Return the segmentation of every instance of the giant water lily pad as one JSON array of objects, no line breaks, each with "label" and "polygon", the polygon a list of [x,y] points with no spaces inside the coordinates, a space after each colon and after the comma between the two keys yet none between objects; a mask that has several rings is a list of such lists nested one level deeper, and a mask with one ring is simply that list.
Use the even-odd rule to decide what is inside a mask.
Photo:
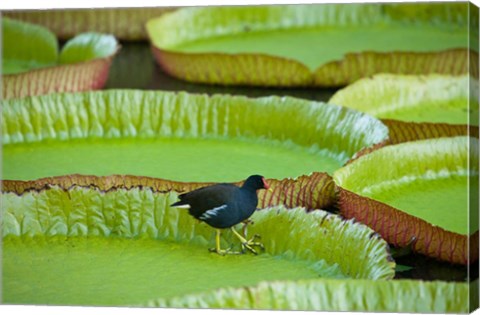
[{"label": "giant water lily pad", "polygon": [[2,25],[3,32],[2,43],[3,49],[2,64],[3,99],[16,98],[27,96],[45,94],[54,92],[79,91],[102,88],[106,81],[111,61],[118,48],[118,44],[114,36],[97,33],[83,33],[67,41],[63,48],[59,52],[57,39],[54,34],[44,27],[7,18],[2,18]]},{"label": "giant water lily pad", "polygon": [[[141,187],[121,188],[121,181],[114,183],[115,189],[103,190],[93,181],[88,186],[74,185],[64,189],[68,182],[39,189],[34,185],[20,193],[12,188],[26,183],[5,180],[2,196],[5,212],[3,218],[3,301],[7,303],[24,304],[101,305],[140,305],[152,300],[182,296],[221,288],[251,286],[263,281],[332,278],[389,279],[393,278],[395,265],[391,260],[386,242],[365,226],[319,210],[308,213],[302,208],[288,210],[280,206],[259,211],[252,217],[255,223],[249,227],[249,234],[260,233],[266,250],[257,256],[248,254],[223,256],[208,252],[207,248],[214,245],[214,230],[205,224],[194,220],[186,211],[168,206],[178,198],[174,190],[162,191],[146,186]],[[223,247],[236,242],[227,230],[222,235]]]},{"label": "giant water lily pad", "polygon": [[195,82],[229,85],[234,84],[284,86],[339,86],[379,72],[420,74],[431,73],[461,74],[468,72],[468,3],[458,4],[432,4],[428,6],[410,7],[414,15],[424,13],[424,18],[413,21],[397,13],[402,10],[402,6],[387,4],[348,4],[224,7],[184,8],[151,20],[146,25],[156,59],[165,71],[176,77]]},{"label": "giant water lily pad", "polygon": [[[470,230],[469,221],[469,190],[478,192],[478,143],[475,149],[475,142],[466,137],[453,137],[409,142],[385,147],[363,156],[334,173],[334,180],[340,189],[339,204],[342,215],[348,218],[354,218],[370,226],[390,243],[396,246],[406,246],[411,244],[414,251],[442,260],[463,264],[468,264],[478,259],[478,230]],[[471,240],[472,244],[469,248],[469,238],[472,234]],[[470,144],[474,147],[469,151]]]},{"label": "giant water lily pad", "polygon": [[387,128],[377,119],[350,109],[287,97],[269,97],[254,99],[221,95],[212,96],[165,92],[123,91],[112,91],[54,95],[7,101],[3,107],[3,148],[4,178],[26,180],[77,173],[91,175],[129,174],[185,181],[215,182],[224,181],[240,181],[257,172],[268,178],[296,177],[314,172],[334,172],[359,150],[388,139]]},{"label": "giant water lily pad", "polygon": [[476,126],[467,126],[475,121],[470,118],[478,116],[478,82],[468,75],[455,76],[441,75],[424,75],[420,76],[408,75],[379,74],[373,77],[362,79],[336,92],[329,101],[330,103],[348,107],[367,113],[381,119],[389,127],[391,143],[395,143],[430,138],[472,134],[478,136],[478,121]]}]

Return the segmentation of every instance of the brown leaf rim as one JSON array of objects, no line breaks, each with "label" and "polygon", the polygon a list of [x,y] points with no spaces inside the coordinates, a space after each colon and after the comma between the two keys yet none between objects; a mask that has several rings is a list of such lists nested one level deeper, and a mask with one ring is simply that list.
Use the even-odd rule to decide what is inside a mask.
[{"label": "brown leaf rim", "polygon": [[[188,81],[209,84],[270,86],[293,87],[298,86],[335,87],[347,85],[361,78],[379,73],[386,72],[397,74],[421,74],[434,73],[456,75],[468,73],[468,49],[451,49],[432,53],[410,52],[391,52],[385,53],[373,52],[349,53],[342,60],[332,61],[320,66],[313,72],[300,62],[294,60],[272,55],[260,54],[191,53],[183,53],[166,50],[152,45],[152,51],[156,60],[163,70],[174,77]],[[469,52],[473,55],[479,56],[477,52]]]},{"label": "brown leaf rim", "polygon": [[396,144],[409,141],[413,141],[434,138],[447,137],[464,136],[469,135],[478,138],[479,136],[479,130],[478,126],[474,126],[461,124],[435,123],[424,122],[420,123],[403,121],[391,119],[382,119],[382,122],[389,128],[389,140],[390,144]]},{"label": "brown leaf rim", "polygon": [[[31,191],[41,191],[54,186],[67,190],[73,187],[87,187],[94,188],[105,191],[120,189],[146,188],[151,189],[155,192],[167,192],[174,191],[178,193],[186,192],[215,183],[211,182],[181,182],[143,176],[123,175],[99,176],[74,174],[65,176],[49,177],[30,181],[8,180],[4,180],[2,184],[2,189],[3,193],[14,193],[18,195]],[[290,178],[280,179],[266,179],[272,191],[260,190],[258,193],[259,199],[258,208],[264,208],[279,205],[283,205],[288,208],[303,207],[310,210],[317,209],[326,209],[331,207],[336,203],[335,186],[332,177],[325,173],[315,172],[310,175],[303,175],[294,179]],[[243,182],[236,182],[235,185],[239,185]]]}]

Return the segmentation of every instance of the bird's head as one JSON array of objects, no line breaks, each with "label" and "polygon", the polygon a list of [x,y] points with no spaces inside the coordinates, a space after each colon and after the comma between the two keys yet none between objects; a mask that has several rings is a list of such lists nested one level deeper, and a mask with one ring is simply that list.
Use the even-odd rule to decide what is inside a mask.
[{"label": "bird's head", "polygon": [[244,183],[242,187],[245,187],[250,188],[255,190],[264,189],[268,189],[270,188],[264,177],[260,175],[250,175]]}]

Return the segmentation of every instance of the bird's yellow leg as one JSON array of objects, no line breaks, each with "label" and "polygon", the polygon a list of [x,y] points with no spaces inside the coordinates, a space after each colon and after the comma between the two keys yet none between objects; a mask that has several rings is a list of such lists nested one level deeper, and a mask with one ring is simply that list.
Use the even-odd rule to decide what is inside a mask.
[{"label": "bird's yellow leg", "polygon": [[220,255],[231,254],[241,254],[241,252],[231,251],[230,248],[226,249],[225,250],[221,249],[220,242],[221,231],[220,229],[216,229],[216,247],[212,249],[210,249],[211,252],[215,252]]},{"label": "bird's yellow leg", "polygon": [[245,239],[247,238],[247,229],[249,224],[253,224],[253,221],[249,219],[247,219],[243,221],[242,234]]},{"label": "bird's yellow leg", "polygon": [[220,245],[220,239],[221,231],[218,229],[216,229],[216,252],[219,253],[220,253],[221,250]]},{"label": "bird's yellow leg", "polygon": [[257,254],[257,253],[253,248],[253,246],[258,246],[264,249],[264,248],[263,244],[259,242],[255,242],[255,239],[259,237],[259,235],[254,235],[254,237],[252,239],[248,240],[240,234],[233,228],[235,227],[231,227],[231,229],[235,236],[241,241],[242,245],[242,249],[245,250],[245,248],[251,251],[252,253]]}]

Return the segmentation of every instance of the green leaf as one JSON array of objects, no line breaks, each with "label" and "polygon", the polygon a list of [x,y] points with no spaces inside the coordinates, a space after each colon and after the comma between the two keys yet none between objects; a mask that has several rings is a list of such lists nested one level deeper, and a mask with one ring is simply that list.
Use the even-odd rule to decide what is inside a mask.
[{"label": "green leaf", "polygon": [[[365,226],[319,210],[308,213],[302,208],[289,209],[278,207],[257,211],[252,218],[255,223],[248,228],[249,235],[260,233],[266,250],[258,256],[246,255],[222,256],[208,252],[207,248],[214,246],[214,229],[196,221],[184,210],[169,207],[177,198],[176,192],[156,192],[149,187],[125,189],[121,188],[103,191],[93,185],[82,187],[74,185],[67,189],[54,186],[40,190],[32,190],[20,194],[3,192],[3,202],[5,210],[4,223],[3,300],[7,303],[81,305],[135,305],[162,298],[168,298],[227,287],[240,287],[254,285],[262,281],[335,278],[392,279],[395,264],[391,260],[386,241],[372,235],[372,230]],[[229,230],[222,233],[222,246],[240,246]]]},{"label": "green leaf", "polygon": [[376,119],[358,112],[340,107],[288,97],[268,97],[253,99],[244,97],[221,95],[212,96],[164,92],[120,90],[112,91],[55,95],[8,101],[4,103],[4,118],[3,131],[5,179],[29,179],[77,173],[97,175],[126,174],[148,176],[185,181],[239,181],[256,172],[270,178],[294,177],[317,171],[334,172],[360,149],[387,140],[387,128]]},{"label": "green leaf", "polygon": [[3,31],[2,46],[4,50],[2,62],[3,71],[2,84],[2,99],[8,99],[62,92],[69,92],[82,91],[102,88],[106,82],[111,61],[118,48],[116,40],[113,36],[94,33],[81,34],[67,42],[59,57],[57,40],[54,34],[47,29],[37,25],[4,18],[2,22]]},{"label": "green leaf", "polygon": [[114,36],[95,33],[85,33],[77,36],[67,42],[60,53],[60,64],[67,64],[87,61],[92,59],[108,57],[114,54],[117,49],[118,44]]},{"label": "green leaf", "polygon": [[[354,217],[373,228],[389,242],[397,246],[405,246],[414,238],[413,250],[440,259],[465,264],[476,257],[474,248],[469,252],[467,238],[476,231],[469,231],[468,219],[469,215],[468,200],[469,189],[478,190],[478,150],[469,151],[469,146],[475,144],[475,139],[466,137],[454,137],[418,141],[383,147],[359,158],[334,173],[334,180],[341,189],[340,196],[340,209],[342,214],[348,218]],[[469,187],[470,179],[473,186]]]},{"label": "green leaf", "polygon": [[27,23],[7,18],[2,18],[2,25],[3,30],[2,45],[4,47],[3,56],[3,73],[8,75],[17,73],[26,72],[33,69],[54,66],[58,64],[69,64],[87,61],[99,58],[104,58],[112,55],[116,52],[118,44],[114,36],[97,33],[83,33],[66,42],[59,56],[58,49],[58,43],[54,34],[46,28],[35,24]]},{"label": "green leaf", "polygon": [[23,72],[32,69],[54,65],[57,61],[58,55],[58,43],[55,35],[45,28],[34,24],[20,22],[9,18],[2,18],[2,71],[4,75]]}]

